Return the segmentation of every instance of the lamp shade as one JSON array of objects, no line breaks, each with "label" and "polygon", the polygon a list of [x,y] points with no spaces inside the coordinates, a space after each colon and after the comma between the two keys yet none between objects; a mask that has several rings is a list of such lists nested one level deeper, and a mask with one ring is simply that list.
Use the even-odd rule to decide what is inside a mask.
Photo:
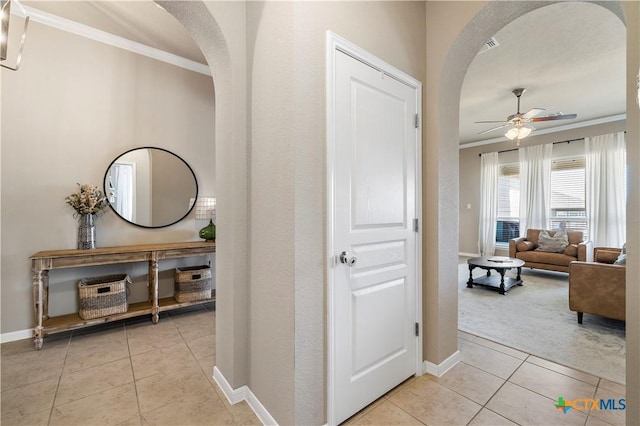
[{"label": "lamp shade", "polygon": [[201,220],[212,220],[215,218],[216,198],[212,197],[201,197],[196,200],[195,207],[195,213],[196,219]]}]

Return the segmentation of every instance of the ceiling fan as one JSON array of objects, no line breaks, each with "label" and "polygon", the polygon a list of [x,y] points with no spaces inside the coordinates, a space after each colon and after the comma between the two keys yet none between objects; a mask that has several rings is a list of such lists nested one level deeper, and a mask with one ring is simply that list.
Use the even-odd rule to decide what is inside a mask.
[{"label": "ceiling fan", "polygon": [[526,89],[522,88],[518,88],[511,91],[517,98],[517,112],[507,117],[507,120],[487,121],[478,121],[474,123],[502,123],[498,126],[484,131],[477,134],[484,134],[506,127],[511,127],[504,135],[511,140],[516,139],[517,142],[526,137],[535,129],[530,123],[535,122],[570,119],[575,119],[578,114],[568,114],[556,113],[538,117],[546,109],[538,108],[533,108],[525,113],[520,113],[520,97],[525,93]]}]

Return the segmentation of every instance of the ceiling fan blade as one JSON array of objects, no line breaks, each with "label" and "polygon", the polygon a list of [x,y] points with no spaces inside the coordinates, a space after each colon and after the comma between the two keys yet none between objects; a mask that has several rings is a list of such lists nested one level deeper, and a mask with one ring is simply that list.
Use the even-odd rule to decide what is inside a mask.
[{"label": "ceiling fan blade", "polygon": [[502,125],[501,125],[478,133],[478,135],[486,134],[487,133],[500,129],[511,125],[511,123],[507,123]]},{"label": "ceiling fan blade", "polygon": [[499,123],[510,124],[510,122],[509,121],[501,120],[495,120],[491,121],[477,121],[473,123]]},{"label": "ceiling fan blade", "polygon": [[554,115],[542,117],[538,117],[530,119],[530,121],[534,122],[549,121],[557,120],[570,119],[575,119],[577,116],[577,114],[565,114],[563,115]]},{"label": "ceiling fan blade", "polygon": [[522,118],[529,119],[534,117],[545,111],[545,109],[539,108],[533,108],[527,112],[524,114],[523,114]]}]

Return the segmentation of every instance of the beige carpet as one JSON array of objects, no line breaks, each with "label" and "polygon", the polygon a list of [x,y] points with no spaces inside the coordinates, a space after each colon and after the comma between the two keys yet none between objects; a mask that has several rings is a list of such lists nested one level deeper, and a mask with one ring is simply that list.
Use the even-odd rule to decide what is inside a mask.
[{"label": "beige carpet", "polygon": [[[584,314],[583,325],[578,324],[575,312],[568,310],[568,274],[523,269],[522,274],[524,285],[512,287],[504,297],[492,290],[477,286],[471,289],[465,287],[469,276],[468,266],[464,263],[459,266],[459,330],[480,336],[545,359],[623,384],[625,383],[625,322]],[[476,267],[474,277],[487,273]],[[515,270],[510,270],[506,274],[515,278]]]}]

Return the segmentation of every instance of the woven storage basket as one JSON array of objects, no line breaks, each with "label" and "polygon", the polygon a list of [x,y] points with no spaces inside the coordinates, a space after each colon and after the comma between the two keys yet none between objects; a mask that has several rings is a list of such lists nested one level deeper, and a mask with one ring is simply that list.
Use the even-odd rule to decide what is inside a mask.
[{"label": "woven storage basket", "polygon": [[79,304],[79,316],[83,319],[92,319],[127,312],[128,308],[127,297],[128,284],[131,283],[129,276],[125,274],[115,275],[87,278],[80,280],[78,287],[80,303]]},{"label": "woven storage basket", "polygon": [[210,299],[212,292],[212,280],[211,267],[204,265],[200,266],[175,268],[175,277],[174,298],[179,302],[188,302],[192,301]]}]

